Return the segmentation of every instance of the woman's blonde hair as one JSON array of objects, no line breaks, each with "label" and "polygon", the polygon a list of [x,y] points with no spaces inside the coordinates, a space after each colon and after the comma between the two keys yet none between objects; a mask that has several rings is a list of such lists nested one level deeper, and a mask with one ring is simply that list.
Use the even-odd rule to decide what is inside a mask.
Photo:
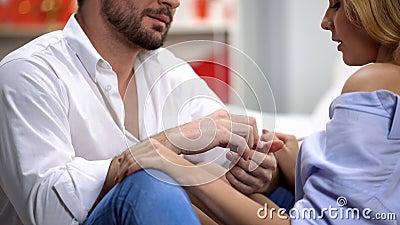
[{"label": "woman's blonde hair", "polygon": [[344,5],[346,14],[350,21],[366,30],[366,31],[370,36],[381,44],[394,48],[394,58],[397,63],[400,63],[400,0],[344,0]]}]

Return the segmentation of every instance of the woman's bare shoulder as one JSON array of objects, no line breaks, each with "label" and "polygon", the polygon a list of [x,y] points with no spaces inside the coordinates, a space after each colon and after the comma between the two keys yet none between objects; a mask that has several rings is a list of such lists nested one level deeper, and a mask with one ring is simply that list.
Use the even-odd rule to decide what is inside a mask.
[{"label": "woman's bare shoulder", "polygon": [[400,94],[400,66],[395,64],[387,63],[375,63],[363,67],[352,75],[350,77],[346,82],[342,90],[342,93],[357,92],[370,92],[383,89],[391,91],[397,94]]}]

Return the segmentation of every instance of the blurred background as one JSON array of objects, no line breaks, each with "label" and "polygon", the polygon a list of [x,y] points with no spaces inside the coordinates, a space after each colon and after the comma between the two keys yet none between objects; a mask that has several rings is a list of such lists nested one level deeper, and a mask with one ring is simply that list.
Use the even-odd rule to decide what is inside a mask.
[{"label": "blurred background", "polygon": [[[327,118],[329,102],[340,93],[340,85],[351,71],[341,63],[341,54],[336,51],[336,44],[332,42],[330,32],[321,30],[320,23],[328,4],[328,0],[306,0],[302,1],[286,0],[182,0],[168,37],[165,47],[173,46],[177,43],[194,40],[208,40],[224,43],[228,45],[212,45],[208,48],[185,45],[179,45],[172,48],[177,55],[190,61],[195,70],[202,76],[215,78],[232,87],[242,99],[247,108],[267,112],[292,115],[313,115],[321,108]],[[0,59],[13,50],[43,33],[57,29],[61,29],[70,16],[76,9],[76,2],[68,0],[0,0]],[[206,79],[209,84],[225,103],[232,105],[239,104],[227,88],[212,79]],[[276,107],[271,105],[266,93],[270,92],[257,74],[257,68],[270,84]],[[229,68],[238,68],[236,72],[242,74],[247,82],[243,83]],[[254,68],[248,64],[252,59],[258,67]],[[200,58],[206,61],[194,62],[194,58]],[[211,63],[217,59],[219,63]]]}]

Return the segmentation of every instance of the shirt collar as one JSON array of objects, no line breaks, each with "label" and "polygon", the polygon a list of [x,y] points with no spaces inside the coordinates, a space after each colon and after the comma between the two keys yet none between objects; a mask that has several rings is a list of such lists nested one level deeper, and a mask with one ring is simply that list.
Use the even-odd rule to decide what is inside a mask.
[{"label": "shirt collar", "polygon": [[[63,34],[67,42],[75,52],[77,56],[80,60],[87,71],[93,80],[96,81],[96,66],[99,65],[103,67],[108,67],[110,70],[111,68],[110,64],[104,59],[101,56],[94,47],[77,21],[74,13],[68,21],[65,26],[63,30]],[[151,51],[143,50],[139,53],[138,59],[143,63],[149,60],[159,63],[158,57],[157,56],[161,49]]]},{"label": "shirt collar", "polygon": [[67,42],[75,52],[77,56],[80,60],[87,71],[93,80],[96,81],[96,65],[99,63],[104,63],[108,64],[100,55],[94,47],[75,18],[75,14],[73,14],[68,21],[63,30],[63,34]]}]

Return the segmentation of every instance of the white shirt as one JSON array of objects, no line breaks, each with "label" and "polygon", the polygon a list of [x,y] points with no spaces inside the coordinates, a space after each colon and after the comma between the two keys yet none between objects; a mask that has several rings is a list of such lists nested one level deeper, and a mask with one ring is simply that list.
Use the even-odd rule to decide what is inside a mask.
[{"label": "white shirt", "polygon": [[[95,49],[73,16],[62,31],[57,31],[41,36],[7,56],[0,64],[0,224],[36,224],[45,225],[82,223],[101,190],[112,158],[139,141],[124,129],[124,105],[118,91],[117,77],[108,62],[103,59]],[[142,52],[134,65],[138,94],[139,110],[138,114],[140,139],[144,139],[161,131],[203,116],[223,107],[217,98],[202,79],[197,76],[189,65],[176,57],[167,50],[160,49],[156,51]],[[226,164],[225,151],[215,149],[204,154],[189,157],[196,162],[216,160],[218,164]]]}]

